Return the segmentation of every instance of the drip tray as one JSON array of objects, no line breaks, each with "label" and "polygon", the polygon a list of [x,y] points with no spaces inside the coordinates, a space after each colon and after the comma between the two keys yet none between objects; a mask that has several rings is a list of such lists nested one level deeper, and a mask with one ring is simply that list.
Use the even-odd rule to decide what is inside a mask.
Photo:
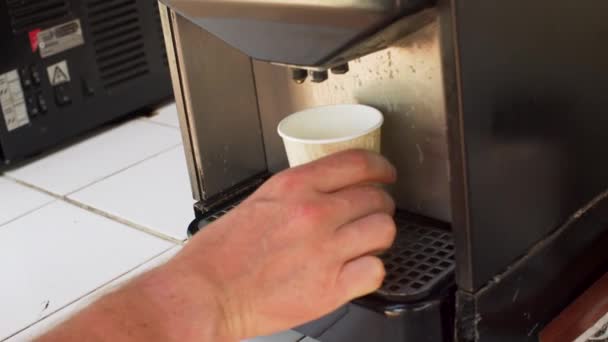
[{"label": "drip tray", "polygon": [[217,210],[205,213],[201,215],[201,217],[196,219],[189,225],[187,234],[190,239],[194,234],[195,234],[206,226],[217,220],[240,204],[244,198],[243,198],[222,207]]},{"label": "drip tray", "polygon": [[398,214],[396,218],[398,233],[393,247],[382,256],[387,273],[385,280],[381,288],[377,291],[377,295],[393,301],[413,302],[427,296],[440,285],[452,279],[455,268],[453,235],[448,231],[426,223],[419,223],[414,219]]},{"label": "drip tray", "polygon": [[[387,273],[385,280],[381,288],[376,292],[374,296],[394,302],[413,302],[418,301],[432,294],[437,288],[452,280],[455,268],[453,238],[451,232],[445,228],[445,224],[434,221],[414,215],[403,213],[398,213],[395,218],[398,229],[396,240],[391,249],[384,253],[381,257],[384,262]],[[216,210],[201,214],[193,221],[187,230],[190,237],[237,206],[245,198],[242,198]]]}]

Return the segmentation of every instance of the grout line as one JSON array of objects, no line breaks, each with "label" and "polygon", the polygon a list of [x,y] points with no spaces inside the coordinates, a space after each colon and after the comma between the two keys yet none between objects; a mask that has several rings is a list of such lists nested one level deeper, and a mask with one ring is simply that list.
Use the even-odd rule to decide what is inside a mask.
[{"label": "grout line", "polygon": [[[1,342],[5,341],[38,324],[70,306],[94,294],[110,284],[131,273],[148,263],[177,247],[177,245],[174,245],[154,255],[126,271],[105,282],[99,286],[91,290],[51,312],[39,319],[33,322],[8,336],[0,341]],[[89,306],[99,298],[95,298],[89,304],[82,308],[80,308],[81,310]],[[56,323],[61,324],[74,316],[67,316],[64,321]],[[102,294],[102,296],[112,292],[109,288],[107,293]],[[78,315],[78,312],[73,313]],[[53,329],[54,327],[49,328]]]},{"label": "grout line", "polygon": [[[84,210],[109,219],[150,235],[172,243],[183,245],[187,239],[181,240],[161,233],[146,227],[96,208],[68,197],[69,196],[92,185],[102,181],[127,169],[159,155],[177,148],[182,145],[180,144],[173,146],[150,157],[96,181],[86,186],[65,195],[60,195],[32,184],[26,182],[11,176],[5,175],[8,179],[24,186],[46,194],[54,198],[77,207]],[[47,205],[54,202],[52,201],[44,205]]]},{"label": "grout line", "polygon": [[9,165],[2,173],[5,175],[18,169],[50,157],[55,154],[63,151],[89,140],[102,136],[107,133],[124,125],[127,125],[132,122],[135,122],[134,119],[123,121],[119,118],[119,122],[110,122],[102,125],[97,128],[78,136],[74,137],[56,145],[44,150],[40,153],[18,160],[14,163]]},{"label": "grout line", "polygon": [[[161,126],[180,129],[179,125],[175,126],[158,121],[153,120],[154,117],[158,117],[162,114],[161,112],[162,106],[161,108],[157,108],[153,111],[151,112],[147,115],[143,115],[137,118],[140,120],[142,120],[146,122],[151,123],[157,124]],[[166,106],[175,106],[175,102],[172,103],[174,104],[170,104]]]},{"label": "grout line", "polygon": [[181,240],[161,233],[136,223],[104,211],[90,206],[73,199],[66,197],[61,199],[65,202],[90,212],[128,226],[132,228],[164,240],[170,242],[177,244],[184,244],[185,240]]},{"label": "grout line", "polygon": [[11,223],[20,219],[40,209],[51,204],[52,203],[56,202],[56,198],[52,197],[54,198],[49,199],[49,201],[39,206],[25,212],[3,223],[0,223],[0,228]]},{"label": "grout line", "polygon": [[[162,154],[182,146],[180,142],[148,157],[125,167],[64,195],[58,194],[14,177],[6,173],[2,174],[3,177],[16,183],[39,192],[49,195],[52,198],[47,202],[16,217],[6,222],[0,224],[1,227],[19,219],[53,203],[55,203],[59,200],[84,210],[117,222],[144,233],[172,243],[173,245],[159,253],[140,263],[127,271],[122,273],[99,286],[50,313],[16,332],[0,340],[5,341],[26,330],[73,304],[91,295],[100,290],[104,287],[136,270],[146,264],[175,248],[184,244],[186,240],[177,239],[160,233],[143,226],[119,217],[113,215],[79,202],[68,197],[73,194],[84,189],[118,174]],[[174,129],[180,129],[173,126],[143,118],[140,118],[146,122]]]},{"label": "grout line", "polygon": [[125,171],[131,168],[139,165],[143,163],[181,146],[182,144],[181,142],[171,146],[142,160],[138,161],[134,163],[124,167],[114,172],[81,187],[67,193],[62,197],[67,197],[78,192],[98,183],[116,175]]},{"label": "grout line", "polygon": [[30,183],[26,182],[7,174],[5,174],[2,176],[16,183],[36,191],[43,193],[52,197],[56,199],[62,199],[62,196],[60,195]]},{"label": "grout line", "polygon": [[83,190],[91,186],[109,178],[125,171],[130,168],[138,165],[142,163],[179,147],[182,146],[182,142],[171,146],[142,160],[136,162],[120,169],[90,183],[86,185],[71,191],[63,195],[48,190],[36,185],[20,179],[8,174],[3,174],[3,178],[4,177],[13,181],[14,182],[19,184],[46,194],[59,199],[62,199],[75,193]]},{"label": "grout line", "polygon": [[144,122],[146,122],[155,124],[161,126],[175,129],[180,130],[180,127],[165,123],[157,121],[155,121],[148,117],[143,117],[139,119],[146,121]]}]

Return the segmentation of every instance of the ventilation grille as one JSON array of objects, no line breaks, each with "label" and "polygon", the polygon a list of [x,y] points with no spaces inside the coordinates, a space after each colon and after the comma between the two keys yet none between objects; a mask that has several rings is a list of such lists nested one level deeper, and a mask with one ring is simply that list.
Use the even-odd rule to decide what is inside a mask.
[{"label": "ventilation grille", "polygon": [[153,0],[154,12],[155,22],[156,20],[156,25],[160,39],[162,48],[162,59],[163,63],[167,68],[168,66],[168,59],[166,50],[164,42],[164,36],[162,28],[162,23],[161,21],[158,1],[154,0]]},{"label": "ventilation grille", "polygon": [[6,0],[12,27],[14,33],[20,33],[36,29],[42,29],[59,23],[66,20],[70,17],[71,12],[69,4],[67,0]]},{"label": "ventilation grille", "polygon": [[137,79],[149,73],[150,71],[145,51],[144,40],[144,33],[136,0],[90,0],[87,4],[88,14],[96,57],[97,63],[105,89],[111,89]]}]

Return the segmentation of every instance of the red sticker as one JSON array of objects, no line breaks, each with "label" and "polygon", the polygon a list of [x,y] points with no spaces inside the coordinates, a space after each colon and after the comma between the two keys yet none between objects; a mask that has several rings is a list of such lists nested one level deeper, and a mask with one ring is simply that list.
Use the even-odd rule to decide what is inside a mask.
[{"label": "red sticker", "polygon": [[29,35],[30,44],[32,51],[32,52],[36,52],[38,49],[38,33],[42,30],[40,29],[36,29],[31,31],[30,30]]}]

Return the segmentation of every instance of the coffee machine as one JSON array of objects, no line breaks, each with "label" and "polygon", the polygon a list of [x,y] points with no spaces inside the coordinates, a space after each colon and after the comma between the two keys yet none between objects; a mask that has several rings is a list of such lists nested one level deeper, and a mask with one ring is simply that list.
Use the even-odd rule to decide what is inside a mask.
[{"label": "coffee machine", "polygon": [[603,14],[608,10],[608,3],[597,0],[570,1],[390,0],[161,0],[160,8],[194,199],[195,218],[189,230],[192,235],[237,205],[271,175],[289,166],[275,126],[287,114],[313,106],[342,103],[360,103],[374,106],[384,112],[383,154],[396,165],[400,179],[390,190],[397,203],[398,236],[394,247],[383,256],[388,274],[381,290],[355,301],[317,321],[295,329],[322,341],[538,341],[541,330],[568,304],[608,270],[608,158],[604,158],[608,134],[608,99],[602,87],[608,83],[608,47],[604,42],[608,26]]}]

